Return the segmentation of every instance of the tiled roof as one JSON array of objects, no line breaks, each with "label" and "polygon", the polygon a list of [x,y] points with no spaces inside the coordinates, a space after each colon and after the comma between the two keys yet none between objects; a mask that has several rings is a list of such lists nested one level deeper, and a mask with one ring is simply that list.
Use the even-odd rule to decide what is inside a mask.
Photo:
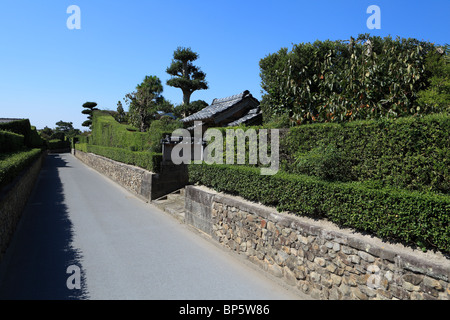
[{"label": "tiled roof", "polygon": [[239,94],[224,98],[218,99],[213,100],[212,104],[197,112],[181,120],[183,122],[199,121],[211,118],[218,114],[219,114],[235,105],[244,99],[249,97],[254,99],[248,90],[247,90]]},{"label": "tiled roof", "polygon": [[19,120],[23,120],[24,119],[14,118],[0,118],[0,123],[6,123],[15,121]]},{"label": "tiled roof", "polygon": [[262,111],[261,113],[259,106],[258,108],[251,109],[247,114],[240,118],[228,124],[228,126],[237,126],[241,124],[244,124],[257,117],[262,115]]}]

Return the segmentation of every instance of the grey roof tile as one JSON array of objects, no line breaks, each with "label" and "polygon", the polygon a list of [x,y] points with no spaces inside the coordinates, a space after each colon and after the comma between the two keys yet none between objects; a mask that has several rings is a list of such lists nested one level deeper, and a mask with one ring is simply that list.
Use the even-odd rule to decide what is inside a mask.
[{"label": "grey roof tile", "polygon": [[238,125],[247,123],[248,121],[253,119],[261,115],[262,115],[262,113],[259,108],[255,108],[255,109],[250,110],[247,114],[240,118],[234,121],[229,123],[228,126],[238,126]]},{"label": "grey roof tile", "polygon": [[0,118],[0,123],[6,123],[15,121],[19,120],[23,120],[24,119],[16,118]]},{"label": "grey roof tile", "polygon": [[228,109],[241,101],[248,96],[253,98],[248,90],[247,90],[239,94],[224,98],[216,99],[213,100],[212,104],[197,112],[181,120],[183,122],[199,121],[211,118],[220,113]]}]

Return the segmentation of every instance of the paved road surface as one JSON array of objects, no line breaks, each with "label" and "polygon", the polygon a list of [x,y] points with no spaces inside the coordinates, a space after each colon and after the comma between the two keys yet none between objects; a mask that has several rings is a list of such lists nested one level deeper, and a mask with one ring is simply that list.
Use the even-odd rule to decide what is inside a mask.
[{"label": "paved road surface", "polygon": [[[48,155],[9,250],[0,267],[0,299],[171,299],[175,300],[194,299],[204,300],[231,299],[272,300],[304,299],[281,287],[234,256],[226,252],[154,206],[144,202],[87,166],[70,154]],[[67,283],[76,285],[77,273],[69,266],[77,266],[81,272],[81,288],[69,290]]]}]

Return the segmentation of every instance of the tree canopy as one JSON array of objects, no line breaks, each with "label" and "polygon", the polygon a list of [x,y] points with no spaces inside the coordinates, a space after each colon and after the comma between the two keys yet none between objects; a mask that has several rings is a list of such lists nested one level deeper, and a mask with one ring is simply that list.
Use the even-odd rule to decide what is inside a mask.
[{"label": "tree canopy", "polygon": [[85,102],[83,105],[82,115],[83,114],[88,115],[88,120],[84,121],[82,124],[82,126],[89,127],[92,125],[92,119],[93,115],[92,115],[94,110],[99,110],[96,108],[97,104],[96,102]]},{"label": "tree canopy", "polygon": [[183,93],[183,104],[189,105],[192,93],[198,90],[203,90],[208,89],[208,85],[205,79],[206,75],[199,67],[195,66],[192,62],[198,59],[199,55],[191,50],[190,48],[179,47],[174,51],[172,63],[166,70],[167,73],[172,76],[171,79],[167,80],[167,85],[181,89]]},{"label": "tree canopy", "polygon": [[208,103],[203,100],[197,100],[187,104],[182,104],[176,107],[174,111],[175,115],[176,116],[182,118],[187,117],[203,109],[208,106]]},{"label": "tree canopy", "polygon": [[170,112],[173,110],[173,106],[162,96],[163,88],[161,81],[157,76],[146,76],[142,83],[137,85],[136,91],[126,94],[124,101],[129,105],[128,119],[130,123],[138,128],[141,132],[145,132],[149,127],[151,121],[159,118],[159,111],[166,112]]}]

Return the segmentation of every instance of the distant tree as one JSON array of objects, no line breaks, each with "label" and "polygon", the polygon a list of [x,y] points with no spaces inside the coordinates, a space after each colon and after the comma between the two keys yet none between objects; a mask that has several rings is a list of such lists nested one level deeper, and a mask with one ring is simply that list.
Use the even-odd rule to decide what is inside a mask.
[{"label": "distant tree", "polygon": [[117,106],[117,112],[115,115],[115,119],[120,123],[126,123],[127,121],[127,115],[123,108],[121,101],[118,101]]},{"label": "distant tree", "polygon": [[54,135],[62,133],[63,135],[61,139],[61,135],[58,136],[60,140],[64,140],[64,136],[68,138],[71,138],[77,135],[81,134],[81,132],[79,129],[75,129],[72,122],[65,122],[61,120],[62,121],[57,122],[56,125],[57,127],[54,129]]},{"label": "distant tree", "polygon": [[187,104],[188,105],[182,104],[180,105],[175,108],[175,115],[179,118],[184,118],[189,116],[203,109],[208,106],[208,103],[202,100],[197,100]]},{"label": "distant tree", "polygon": [[208,89],[207,83],[205,80],[206,74],[201,71],[199,67],[193,65],[192,62],[198,59],[199,55],[191,50],[190,48],[179,47],[174,51],[172,63],[166,70],[167,73],[173,77],[167,81],[167,85],[181,89],[183,93],[183,105],[189,105],[191,96],[194,91]]},{"label": "distant tree", "polygon": [[145,132],[149,127],[151,121],[160,117],[158,111],[166,112],[172,109],[171,104],[166,101],[162,95],[163,87],[160,79],[156,76],[146,76],[143,82],[137,86],[135,91],[126,95],[124,100],[128,104],[129,108],[128,117],[129,115],[129,122],[136,127],[142,132]]},{"label": "distant tree", "polygon": [[54,133],[53,129],[52,129],[47,126],[45,126],[44,129],[40,130],[39,133],[44,140],[50,140],[52,136]]},{"label": "distant tree", "polygon": [[89,127],[92,125],[92,121],[93,111],[95,110],[99,110],[96,108],[97,104],[98,103],[92,102],[87,102],[83,104],[83,108],[85,108],[82,112],[83,114],[88,115],[88,120],[84,121],[82,124],[82,126]]}]

